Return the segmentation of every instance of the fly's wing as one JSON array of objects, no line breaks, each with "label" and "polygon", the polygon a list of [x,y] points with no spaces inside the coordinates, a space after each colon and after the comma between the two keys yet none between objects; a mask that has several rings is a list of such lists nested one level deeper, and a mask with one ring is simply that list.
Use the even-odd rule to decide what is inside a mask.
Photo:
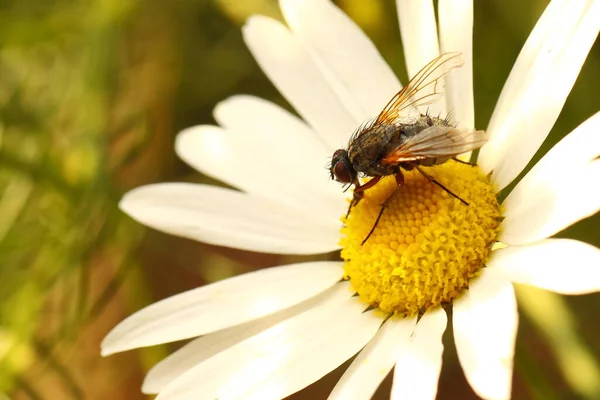
[{"label": "fly's wing", "polygon": [[393,165],[403,162],[407,162],[430,158],[449,158],[479,148],[488,140],[484,131],[477,131],[445,126],[434,126],[428,128],[413,136],[406,138],[404,142],[382,159],[382,163]]},{"label": "fly's wing", "polygon": [[461,67],[464,63],[464,59],[461,52],[443,53],[424,67],[394,96],[375,120],[375,124],[386,124],[395,125],[400,123],[409,124],[416,122],[421,115],[417,107],[433,103],[441,97],[444,85],[443,78],[455,68]]}]

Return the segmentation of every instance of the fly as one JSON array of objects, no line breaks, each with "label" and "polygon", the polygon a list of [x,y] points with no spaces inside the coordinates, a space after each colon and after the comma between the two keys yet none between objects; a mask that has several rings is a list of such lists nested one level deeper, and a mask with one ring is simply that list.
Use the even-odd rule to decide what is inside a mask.
[{"label": "fly", "polygon": [[[338,149],[333,154],[330,167],[331,178],[341,183],[354,185],[354,195],[348,210],[348,216],[353,207],[357,205],[364,195],[365,190],[372,187],[385,176],[394,175],[397,185],[396,190],[382,203],[380,212],[372,228],[361,244],[365,243],[374,231],[388,203],[393,196],[404,184],[403,170],[409,171],[415,169],[429,180],[466,205],[469,204],[425,172],[422,168],[438,165],[451,159],[463,163],[455,156],[479,148],[487,141],[485,131],[459,128],[452,124],[448,118],[433,117],[426,114],[421,114],[417,107],[433,103],[442,96],[443,78],[456,68],[461,67],[464,63],[462,53],[452,52],[441,55],[422,68],[386,105],[377,118],[360,127],[350,139],[348,149]],[[361,185],[358,177],[372,177],[369,181]]]}]

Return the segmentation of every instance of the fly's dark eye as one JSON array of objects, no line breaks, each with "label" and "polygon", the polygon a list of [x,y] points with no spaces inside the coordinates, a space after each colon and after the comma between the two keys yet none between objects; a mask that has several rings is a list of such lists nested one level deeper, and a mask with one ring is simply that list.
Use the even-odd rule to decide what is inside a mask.
[{"label": "fly's dark eye", "polygon": [[352,183],[352,177],[350,172],[347,166],[344,162],[340,160],[340,161],[336,162],[335,166],[334,166],[333,170],[335,177],[336,180],[341,183]]}]

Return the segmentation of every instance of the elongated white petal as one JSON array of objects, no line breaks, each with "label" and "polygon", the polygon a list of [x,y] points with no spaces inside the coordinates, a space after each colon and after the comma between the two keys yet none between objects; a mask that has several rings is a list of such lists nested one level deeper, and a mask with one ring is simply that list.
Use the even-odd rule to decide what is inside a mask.
[{"label": "elongated white petal", "polygon": [[443,350],[442,337],[447,325],[447,317],[444,309],[438,309],[426,312],[417,324],[415,331],[405,347],[401,351],[394,370],[394,379],[392,389],[392,400],[401,399],[419,400],[424,399],[435,399],[437,391],[438,382],[442,364],[442,354]]},{"label": "elongated white petal", "polygon": [[330,159],[331,154],[313,131],[301,120],[270,102],[250,96],[235,96],[217,105],[214,113],[217,120],[224,128],[212,126],[199,126],[186,129],[177,136],[176,151],[182,159],[199,171],[223,181],[244,191],[304,209],[308,207],[324,216],[341,214],[346,206],[345,195],[340,185],[330,179],[325,166]]},{"label": "elongated white petal", "polygon": [[401,353],[408,344],[407,343],[416,326],[417,318],[407,318],[399,321],[390,319],[379,329],[377,334],[358,355],[336,385],[329,398],[342,400],[349,399],[371,399],[382,381],[393,367]]},{"label": "elongated white petal", "polygon": [[550,236],[578,221],[594,214],[600,210],[600,193],[595,182],[600,181],[600,161],[595,160],[600,154],[600,113],[597,113],[564,138],[549,152],[538,163],[519,183],[504,201],[503,205],[506,211],[500,238],[505,243],[516,245],[532,243]]},{"label": "elongated white petal", "polygon": [[410,77],[414,76],[424,66],[439,55],[439,49],[438,36],[433,3],[431,0],[404,0],[396,2],[397,9],[401,34],[408,73]]},{"label": "elongated white petal", "polygon": [[520,192],[525,192],[531,196],[524,205],[516,203],[514,197],[506,206],[506,218],[502,224],[504,229],[499,236],[499,240],[509,245],[519,245],[533,243],[548,237],[560,231],[578,221],[597,213],[600,209],[600,193],[594,183],[600,181],[600,161],[596,161],[583,168],[574,171],[570,169],[557,172],[552,181],[541,182]]},{"label": "elongated white petal", "polygon": [[294,306],[279,311],[261,318],[205,335],[192,341],[154,366],[146,376],[142,389],[145,394],[158,394],[169,384],[189,370],[221,352],[248,339],[277,324],[302,313],[325,304],[330,300],[331,292],[338,291],[334,286],[323,292]]},{"label": "elongated white petal", "polygon": [[401,86],[395,75],[370,40],[350,18],[329,0],[280,0],[281,9],[285,18],[293,33],[306,47],[331,87],[352,114],[361,121],[377,116],[390,99],[400,90]]},{"label": "elongated white petal", "polygon": [[490,268],[485,268],[482,272],[481,276],[471,283],[469,290],[454,302],[453,311],[453,323],[455,340],[458,357],[467,379],[474,390],[479,396],[485,399],[510,399],[513,369],[513,360],[518,321],[516,301],[512,285],[503,275]]},{"label": "elongated white petal", "polygon": [[[313,344],[310,339],[304,339],[308,345],[303,349],[299,349],[295,357],[287,357],[277,368],[272,376],[266,377],[260,382],[253,382],[253,387],[247,391],[242,392],[240,398],[256,400],[271,398],[284,398],[298,391],[315,382],[346,361],[360,350],[376,333],[381,323],[381,319],[370,312],[359,314],[361,310],[352,307],[347,310],[342,310],[348,314],[335,319],[333,324],[341,323],[340,328],[324,332],[317,331],[312,334],[320,336]],[[238,398],[237,393],[223,398]],[[320,355],[316,361],[315,355]],[[331,318],[327,318],[330,324]]]},{"label": "elongated white petal", "polygon": [[[404,49],[404,53],[409,77],[413,77],[418,72],[428,63],[439,56],[439,50],[438,35],[433,4],[433,0],[401,0],[396,2],[401,35]],[[446,115],[445,101],[439,101],[428,106],[429,110],[432,115]]]},{"label": "elongated white petal", "polygon": [[270,18],[259,16],[254,16],[249,19],[243,30],[244,39],[247,45],[264,72],[300,115],[304,119],[322,136],[332,150],[346,144],[351,134],[362,121],[360,117],[353,114],[354,110],[348,109],[334,89],[329,84],[327,79],[307,51],[284,25]]},{"label": "elongated white petal", "polygon": [[342,271],[338,262],[315,262],[289,265],[261,270],[221,281],[167,298],[143,309],[127,318],[111,331],[102,342],[102,354],[106,355],[125,350],[195,337],[256,319],[301,302],[320,293],[335,284],[340,278]]},{"label": "elongated white petal", "polygon": [[[306,174],[307,169],[312,173],[311,164],[318,164],[318,170],[322,173],[323,162],[330,158],[332,154],[330,150],[317,134],[302,120],[272,102],[252,96],[244,95],[237,95],[219,103],[214,110],[214,117],[221,126],[231,130],[233,135],[241,142],[240,147],[248,151],[255,151],[275,158],[271,163],[272,168],[284,167],[288,164],[295,166],[298,173]],[[282,153],[288,155],[287,159],[277,155]],[[293,153],[293,157],[289,157],[289,151]],[[288,163],[293,160],[297,163]],[[241,151],[238,156],[242,157]],[[294,171],[290,167],[290,172]]]},{"label": "elongated white petal", "polygon": [[207,359],[232,346],[260,332],[261,330],[252,329],[256,326],[262,327],[262,320],[271,318],[269,315],[268,317],[226,329],[197,338],[170,355],[152,368],[145,377],[142,387],[142,392],[146,394],[158,394],[169,384],[189,370]]},{"label": "elongated white petal", "polygon": [[583,294],[600,291],[600,249],[588,244],[576,240],[564,239],[547,239],[530,245],[522,246],[512,246],[496,251],[488,263],[489,268],[500,269],[512,282],[530,285],[564,294]]},{"label": "elongated white petal", "polygon": [[[310,208],[315,212],[320,212],[324,215],[339,215],[347,206],[346,200],[347,194],[343,193],[341,185],[330,178],[327,168],[332,156],[332,152],[313,129],[303,121],[273,103],[250,96],[236,96],[218,104],[214,111],[215,118],[221,125],[230,129],[237,143],[233,146],[242,152],[254,150],[255,154],[250,161],[255,168],[263,168],[256,173],[262,178],[251,180],[273,181],[275,185],[272,189],[280,193],[289,193],[292,201],[303,209]],[[248,162],[240,166],[248,169]],[[265,175],[272,175],[267,180]],[[281,136],[287,140],[280,141]]]},{"label": "elongated white petal", "polygon": [[482,149],[479,162],[485,172],[493,172],[493,178],[501,189],[510,183],[525,167],[546,137],[554,124],[575,81],[586,57],[600,30],[600,2],[579,0],[554,0],[549,5],[536,25],[521,52],[504,87],[488,128],[489,141]]},{"label": "elongated white petal", "polygon": [[235,398],[252,399],[262,399],[283,398],[299,390],[315,381],[338,366],[354,354],[372,338],[381,324],[381,320],[370,313],[361,313],[364,308],[350,295],[348,283],[344,282],[337,285],[329,301],[287,320],[235,345],[200,364],[186,373],[166,387],[156,399],[231,399]]},{"label": "elongated white petal", "polygon": [[461,51],[464,58],[464,65],[447,76],[445,93],[447,109],[459,126],[471,129],[475,128],[474,113],[473,70],[473,0],[440,0],[438,6],[440,37],[441,53]]},{"label": "elongated white petal", "polygon": [[586,165],[600,156],[600,135],[597,134],[600,130],[600,112],[597,112],[582,123],[575,129],[561,140],[549,151],[545,154],[542,158],[531,170],[521,182],[525,182],[533,180],[550,180],[559,168],[557,167],[577,167]]},{"label": "elongated white petal", "polygon": [[164,183],[145,186],[133,190],[125,195],[120,204],[121,209],[136,220],[146,225],[168,233],[213,244],[248,250],[284,254],[312,254],[332,251],[338,248],[339,232],[339,224],[335,214],[326,220],[319,214],[311,214],[311,210],[301,211],[274,201],[231,190],[208,185],[181,183]]},{"label": "elongated white petal", "polygon": [[[317,155],[323,151],[307,152],[300,142],[296,148],[284,140],[270,139],[270,145],[263,145],[263,140],[267,140],[267,136],[252,136],[250,130],[229,130],[214,126],[204,125],[186,129],[177,136],[176,151],[182,159],[197,170],[253,195],[267,198],[295,208],[305,209],[309,207],[315,212],[325,217],[340,214],[345,207],[344,193],[340,185],[329,179],[329,173],[325,167],[327,156],[311,157],[307,154]],[[254,142],[250,146],[247,142]]]}]

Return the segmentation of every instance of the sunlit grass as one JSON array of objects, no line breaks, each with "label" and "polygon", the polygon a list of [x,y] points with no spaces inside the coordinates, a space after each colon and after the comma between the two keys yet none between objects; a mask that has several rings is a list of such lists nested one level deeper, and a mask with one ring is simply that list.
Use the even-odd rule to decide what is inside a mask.
[{"label": "sunlit grass", "polygon": [[543,290],[531,287],[519,286],[517,292],[520,307],[525,314],[537,327],[540,337],[547,342],[555,357],[562,374],[575,393],[586,399],[600,399],[600,365],[596,356],[592,353],[592,349],[582,340],[578,333],[578,323],[562,296]]}]

